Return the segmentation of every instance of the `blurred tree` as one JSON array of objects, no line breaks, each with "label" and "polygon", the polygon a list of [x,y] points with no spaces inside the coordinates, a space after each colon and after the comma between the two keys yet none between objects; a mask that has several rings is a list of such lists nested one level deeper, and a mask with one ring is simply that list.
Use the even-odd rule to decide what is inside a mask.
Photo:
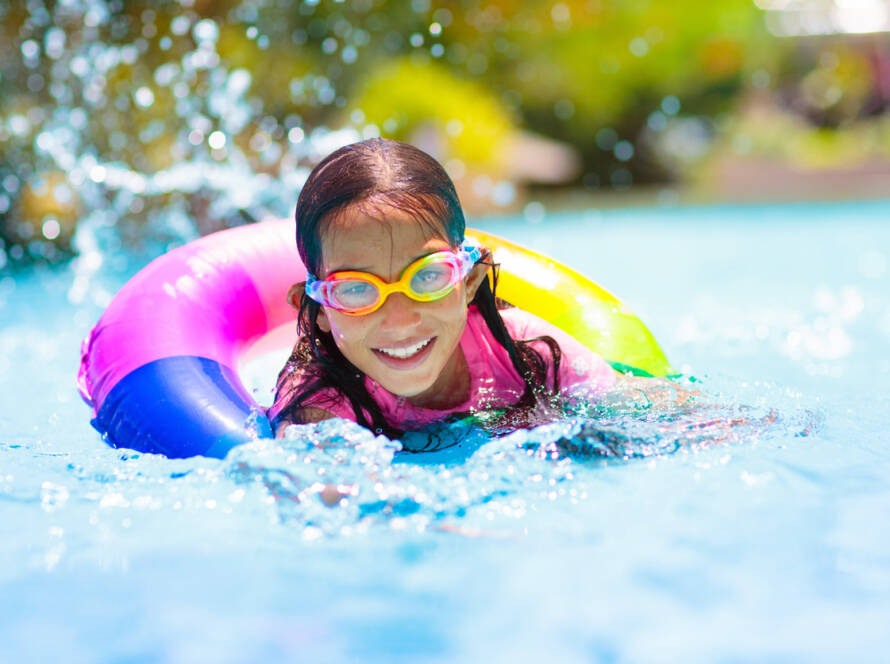
[{"label": "blurred tree", "polygon": [[[76,221],[101,212],[127,236],[138,237],[148,224],[155,236],[182,237],[290,208],[309,166],[340,141],[379,134],[423,142],[453,168],[497,174],[515,155],[514,135],[523,128],[576,146],[583,158],[585,186],[619,186],[671,178],[698,157],[742,92],[780,84],[795,66],[788,64],[789,43],[769,37],[760,11],[751,0],[556,0],[303,0],[291,3],[268,0],[134,0],[0,1],[0,79],[0,235],[4,259],[55,258],[69,251]],[[860,52],[838,48],[817,67],[801,71],[793,102],[820,123],[840,126],[863,113],[874,88]]]},{"label": "blurred tree", "polygon": [[392,61],[370,73],[353,95],[353,104],[366,121],[376,124],[386,135],[401,140],[409,140],[426,127],[434,127],[446,144],[438,150],[441,156],[454,155],[474,165],[496,169],[509,133],[515,129],[515,122],[496,96],[478,82],[455,77],[444,66],[433,62],[418,64],[406,59]]}]

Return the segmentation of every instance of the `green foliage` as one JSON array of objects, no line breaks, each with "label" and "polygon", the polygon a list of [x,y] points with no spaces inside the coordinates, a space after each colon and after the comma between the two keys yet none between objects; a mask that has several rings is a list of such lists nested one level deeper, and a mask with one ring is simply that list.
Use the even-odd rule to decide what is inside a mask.
[{"label": "green foliage", "polygon": [[[508,81],[522,92],[524,104],[531,108],[552,106],[561,99],[569,99],[576,110],[567,121],[574,133],[588,136],[604,125],[621,126],[628,115],[641,115],[636,106],[640,101],[657,100],[666,95],[683,98],[728,80],[736,80],[749,65],[753,43],[763,39],[760,13],[749,0],[731,0],[703,3],[692,0],[678,0],[671,3],[637,2],[604,2],[593,15],[570,21],[561,30],[558,23],[550,30],[516,35],[521,53],[526,54],[520,65],[512,68]],[[590,3],[578,3],[573,13],[583,13]]]},{"label": "green foliage", "polygon": [[697,180],[706,181],[713,164],[726,160],[764,159],[776,164],[783,164],[793,169],[815,171],[834,168],[856,167],[867,161],[884,162],[890,161],[890,116],[875,116],[838,129],[815,126],[799,116],[773,108],[752,108],[738,114],[724,131],[709,154],[690,172]]},{"label": "green foliage", "polygon": [[370,73],[353,97],[355,108],[360,109],[366,121],[376,124],[386,136],[400,140],[410,140],[415,131],[428,127],[434,129],[439,137],[445,141],[444,152],[470,163],[488,169],[497,168],[503,144],[516,127],[510,115],[491,92],[477,82],[456,77],[440,64],[431,62],[419,65],[406,59],[392,61]]},{"label": "green foliage", "polygon": [[[668,177],[674,161],[658,146],[660,133],[690,117],[701,127],[719,127],[742,93],[773,84],[792,89],[811,119],[824,126],[849,124],[863,113],[874,90],[866,57],[852,49],[836,48],[817,64],[801,65],[790,42],[772,39],[765,30],[762,13],[751,0],[439,0],[303,0],[295,3],[236,0],[209,2],[74,0],[64,3],[0,3],[0,105],[0,234],[11,256],[54,256],[52,250],[65,250],[78,216],[107,203],[117,206],[120,222],[138,227],[170,206],[188,211],[201,231],[261,213],[237,197],[228,209],[210,205],[220,192],[184,190],[175,182],[162,192],[125,191],[110,181],[88,177],[92,164],[109,165],[146,177],[184,163],[221,166],[238,163],[248,172],[280,180],[319,159],[308,138],[318,129],[352,126],[367,135],[373,123],[383,135],[410,140],[432,128],[442,144],[441,156],[459,159],[476,171],[498,171],[509,139],[520,127],[567,142],[582,152],[587,182],[627,183]],[[40,232],[48,218],[62,230],[53,239]],[[811,148],[810,154],[840,154],[844,150]]]}]

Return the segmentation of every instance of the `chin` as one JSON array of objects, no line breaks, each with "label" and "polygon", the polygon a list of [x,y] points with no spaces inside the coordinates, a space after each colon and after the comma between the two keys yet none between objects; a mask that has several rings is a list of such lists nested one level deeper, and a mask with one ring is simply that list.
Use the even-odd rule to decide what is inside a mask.
[{"label": "chin", "polygon": [[412,378],[404,376],[386,376],[381,379],[371,376],[386,390],[397,396],[407,398],[413,397],[421,394],[430,389],[435,382],[435,376],[431,377],[424,377]]}]

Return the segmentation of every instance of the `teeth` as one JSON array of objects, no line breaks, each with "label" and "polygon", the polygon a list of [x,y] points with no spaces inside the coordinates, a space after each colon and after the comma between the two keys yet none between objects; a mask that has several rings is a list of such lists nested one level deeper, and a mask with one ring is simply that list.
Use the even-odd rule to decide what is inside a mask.
[{"label": "teeth", "polygon": [[414,355],[430,343],[432,339],[432,337],[421,341],[411,346],[400,348],[377,348],[376,350],[395,358],[406,359]]}]

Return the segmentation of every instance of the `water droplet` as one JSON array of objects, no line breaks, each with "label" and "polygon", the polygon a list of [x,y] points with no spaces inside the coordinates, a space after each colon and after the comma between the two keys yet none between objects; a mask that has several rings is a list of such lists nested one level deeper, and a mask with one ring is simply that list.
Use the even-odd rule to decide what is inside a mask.
[{"label": "water droplet", "polygon": [[613,152],[616,158],[620,161],[628,161],[634,156],[634,146],[628,140],[622,140],[614,145]]},{"label": "water droplet", "polygon": [[195,39],[200,42],[214,42],[218,39],[219,33],[219,29],[216,23],[211,19],[204,19],[197,22],[194,27],[192,33]]},{"label": "water droplet", "polygon": [[537,201],[527,203],[523,210],[523,215],[528,222],[532,223],[538,223],[544,220],[546,210],[543,204]]},{"label": "water droplet", "polygon": [[638,57],[642,57],[648,54],[649,50],[649,44],[643,37],[635,37],[629,44],[629,49],[634,56]]},{"label": "water droplet", "polygon": [[136,104],[142,108],[148,108],[155,102],[154,94],[150,88],[143,86],[135,90],[134,97]]},{"label": "water droplet", "polygon": [[53,218],[47,218],[42,225],[42,233],[45,238],[49,240],[54,240],[59,236],[61,229],[59,222]]},{"label": "water droplet", "polygon": [[575,110],[573,102],[570,99],[564,98],[557,101],[554,105],[554,113],[556,117],[562,120],[567,120],[574,116]]},{"label": "water droplet", "polygon": [[321,45],[322,51],[326,54],[331,54],[335,52],[338,47],[338,43],[336,39],[332,37],[328,37],[323,40]]},{"label": "water droplet", "polygon": [[226,142],[226,137],[224,133],[218,130],[213,132],[212,132],[208,138],[208,144],[211,149],[217,150],[221,149],[225,146]]},{"label": "water droplet", "polygon": [[672,95],[670,95],[663,98],[661,105],[661,107],[665,114],[672,116],[677,114],[680,109],[680,102],[678,98]]},{"label": "water droplet", "polygon": [[39,45],[33,39],[29,39],[22,42],[20,49],[23,56],[26,60],[36,58],[39,54]]},{"label": "water droplet", "polygon": [[610,150],[614,147],[618,140],[618,135],[616,131],[608,126],[597,131],[595,138],[595,141],[598,147],[603,150]]},{"label": "water droplet", "polygon": [[170,27],[170,31],[175,35],[183,35],[187,33],[191,24],[191,21],[188,16],[182,15],[178,15],[171,20]]}]

